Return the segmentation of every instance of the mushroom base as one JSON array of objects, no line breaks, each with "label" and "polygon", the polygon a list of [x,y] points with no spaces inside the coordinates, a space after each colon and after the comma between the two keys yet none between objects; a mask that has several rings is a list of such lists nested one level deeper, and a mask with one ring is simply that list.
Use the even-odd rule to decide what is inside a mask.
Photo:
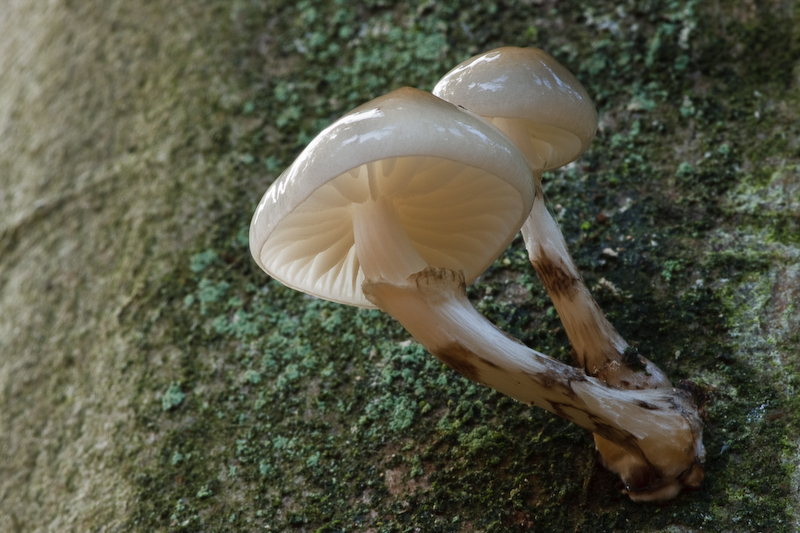
[{"label": "mushroom base", "polygon": [[434,355],[447,365],[471,380],[484,384],[521,402],[537,406],[588,429],[603,439],[598,447],[605,464],[622,476],[629,494],[635,499],[664,499],[672,497],[684,487],[696,487],[702,479],[703,446],[702,441],[702,422],[688,392],[671,388],[640,390],[620,390],[528,347],[496,328],[473,308],[466,296],[463,273],[429,266],[400,284],[380,279],[367,279],[362,286],[365,295],[374,304],[395,318]]},{"label": "mushroom base", "polygon": [[661,501],[671,499],[678,495],[683,489],[695,490],[700,487],[704,478],[704,470],[702,464],[705,454],[704,448],[701,441],[697,442],[698,447],[696,451],[697,461],[690,465],[672,480],[662,478],[660,473],[640,457],[597,434],[593,434],[595,445],[602,462],[606,468],[619,475],[625,486],[624,492],[634,501]]}]

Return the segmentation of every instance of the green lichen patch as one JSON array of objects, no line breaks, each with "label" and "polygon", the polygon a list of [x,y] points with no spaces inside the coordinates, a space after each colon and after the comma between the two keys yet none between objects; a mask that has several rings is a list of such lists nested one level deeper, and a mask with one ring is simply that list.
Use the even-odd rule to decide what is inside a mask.
[{"label": "green lichen patch", "polygon": [[162,396],[161,398],[163,411],[169,411],[179,406],[183,401],[186,395],[181,391],[179,383],[172,382]]}]

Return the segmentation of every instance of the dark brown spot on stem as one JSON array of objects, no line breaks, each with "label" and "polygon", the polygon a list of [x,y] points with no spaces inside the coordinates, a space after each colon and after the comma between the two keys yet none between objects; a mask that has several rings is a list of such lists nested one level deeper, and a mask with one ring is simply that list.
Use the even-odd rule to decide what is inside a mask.
[{"label": "dark brown spot on stem", "polygon": [[480,382],[480,371],[479,366],[481,363],[491,367],[498,367],[494,364],[481,358],[458,342],[453,343],[433,351],[432,352],[436,357],[453,370],[473,381]]},{"label": "dark brown spot on stem", "polygon": [[627,346],[623,352],[622,362],[628,366],[632,370],[645,372],[647,365],[647,361],[638,353],[638,349],[632,346]]},{"label": "dark brown spot on stem", "polygon": [[544,389],[552,390],[574,402],[578,396],[572,388],[572,382],[581,382],[586,381],[586,377],[580,370],[572,368],[567,368],[562,370],[562,375],[558,376],[545,374],[536,374],[525,372],[526,375],[533,381],[538,384]]},{"label": "dark brown spot on stem", "polygon": [[580,279],[573,276],[561,265],[557,264],[545,254],[544,250],[539,243],[539,253],[537,259],[532,261],[532,265],[545,286],[552,299],[558,297],[565,298],[569,298],[575,293],[580,282]]}]

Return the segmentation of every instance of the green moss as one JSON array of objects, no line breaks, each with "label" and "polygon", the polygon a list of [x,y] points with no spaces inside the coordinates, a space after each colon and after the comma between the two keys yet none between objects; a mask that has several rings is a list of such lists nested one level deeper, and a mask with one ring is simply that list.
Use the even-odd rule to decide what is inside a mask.
[{"label": "green moss", "polygon": [[168,411],[174,409],[182,403],[186,395],[182,392],[178,383],[172,382],[162,396],[162,411]]}]

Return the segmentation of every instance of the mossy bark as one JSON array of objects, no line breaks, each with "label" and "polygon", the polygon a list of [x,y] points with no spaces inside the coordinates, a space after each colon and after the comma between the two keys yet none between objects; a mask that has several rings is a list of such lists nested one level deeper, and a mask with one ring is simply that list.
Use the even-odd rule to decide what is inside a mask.
[{"label": "mossy bark", "polygon": [[[800,310],[800,14],[793,2],[584,2],[426,3],[268,2],[193,0],[189,2],[12,0],[0,19],[0,531],[166,530],[451,531],[480,530],[792,531],[800,527],[800,401]],[[581,273],[621,334],[674,379],[693,379],[706,394],[707,481],[702,489],[661,505],[632,504],[596,459],[590,434],[468,382],[440,364],[383,314],[309,299],[266,278],[249,260],[245,232],[258,197],[315,133],[349,108],[402,85],[430,89],[439,77],[467,56],[502,45],[542,46],[574,72],[597,101],[601,132],[581,161],[545,176],[545,190]],[[538,350],[570,361],[568,341],[518,239],[468,292],[475,306],[494,322]]]}]

